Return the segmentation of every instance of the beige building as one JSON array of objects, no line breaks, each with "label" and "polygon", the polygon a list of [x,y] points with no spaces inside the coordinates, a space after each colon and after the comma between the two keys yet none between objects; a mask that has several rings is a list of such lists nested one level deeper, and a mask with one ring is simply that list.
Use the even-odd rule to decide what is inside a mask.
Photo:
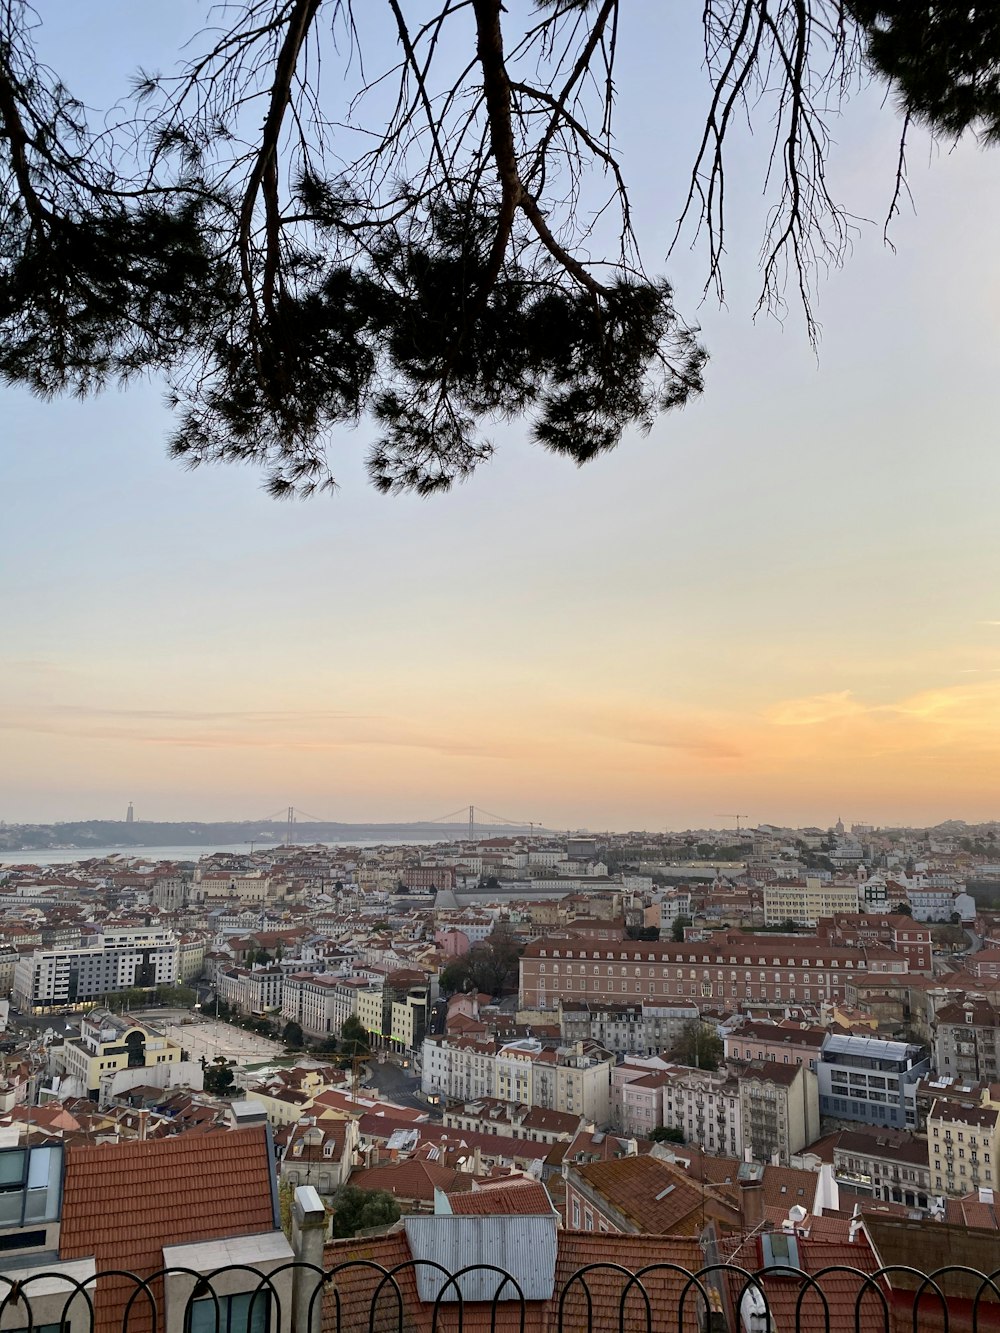
[{"label": "beige building", "polygon": [[789,1166],[791,1157],[820,1137],[818,1076],[804,1065],[780,1064],[773,1060],[761,1060],[746,1066],[738,1075],[741,1120],[744,1150],[749,1150],[754,1161]]},{"label": "beige building", "polygon": [[858,887],[856,883],[839,884],[825,883],[817,876],[808,876],[802,881],[780,881],[765,885],[763,889],[765,925],[776,926],[790,920],[799,925],[815,926],[820,919],[838,913],[857,913],[859,909]]},{"label": "beige building", "polygon": [[270,877],[259,872],[242,874],[233,874],[225,872],[196,872],[191,895],[192,901],[202,903],[215,900],[227,900],[233,898],[249,902],[265,902],[272,896]]},{"label": "beige building", "polygon": [[991,1099],[987,1088],[979,1101],[936,1100],[927,1118],[927,1137],[932,1193],[939,1196],[962,1197],[976,1189],[1000,1189],[998,1166],[1000,1159],[1000,1101]]},{"label": "beige building", "polygon": [[319,1123],[307,1117],[303,1122],[295,1126],[290,1133],[280,1165],[280,1181],[282,1185],[295,1187],[311,1185],[319,1194],[328,1198],[349,1182],[359,1138],[357,1121],[350,1118]]},{"label": "beige building", "polygon": [[[257,1103],[263,1107],[268,1121],[275,1127],[293,1125],[309,1112],[317,1095],[339,1084],[332,1082],[332,1072],[327,1068],[312,1069],[297,1067],[290,1070],[283,1070],[268,1080],[251,1085],[247,1090],[247,1101]],[[303,1180],[296,1183],[310,1183]]]},{"label": "beige building", "polygon": [[186,983],[200,978],[204,972],[206,951],[209,943],[207,936],[192,934],[184,934],[179,939],[177,947],[177,972],[178,980]]},{"label": "beige building", "polygon": [[79,1081],[81,1095],[96,1101],[100,1096],[102,1079],[110,1083],[115,1073],[123,1069],[155,1068],[164,1064],[178,1064],[182,1058],[182,1048],[156,1029],[127,1015],[120,1016],[103,1009],[94,1009],[81,1021],[81,1037],[65,1042],[63,1050],[66,1078]]},{"label": "beige building", "polygon": [[436,1036],[424,1040],[421,1058],[423,1091],[466,1102],[485,1096],[526,1106],[536,1106],[583,1117],[599,1125],[608,1123],[610,1113],[610,1079],[614,1056],[585,1051],[583,1042],[570,1047],[551,1048],[532,1038],[503,1043],[475,1038]]},{"label": "beige building", "polygon": [[383,993],[381,987],[372,986],[364,990],[359,991],[357,997],[357,1018],[366,1031],[376,1037],[383,1036],[382,1030],[383,1012]]},{"label": "beige building", "polygon": [[294,973],[284,977],[281,996],[281,1011],[283,1020],[298,1022],[306,1035],[319,1038],[338,1037],[347,1018],[358,1015],[361,996],[371,991],[372,983],[370,979],[354,976],[346,977],[329,974]]},{"label": "beige building", "polygon": [[15,967],[19,959],[20,955],[14,948],[6,947],[0,950],[0,997],[9,996],[13,987]]}]

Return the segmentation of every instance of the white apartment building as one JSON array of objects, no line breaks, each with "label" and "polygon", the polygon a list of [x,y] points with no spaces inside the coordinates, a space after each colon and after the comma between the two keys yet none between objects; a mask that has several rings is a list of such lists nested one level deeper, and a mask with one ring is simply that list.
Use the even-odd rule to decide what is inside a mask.
[{"label": "white apartment building", "polygon": [[581,1043],[556,1049],[545,1047],[538,1040],[529,1038],[503,1043],[472,1037],[433,1036],[425,1039],[421,1049],[422,1089],[426,1093],[466,1102],[485,1097],[577,1115],[599,1124],[606,1124],[610,1114],[610,1079],[613,1057],[600,1058],[584,1052]]},{"label": "white apartment building", "polygon": [[154,947],[176,944],[176,936],[172,928],[144,925],[136,927],[115,927],[101,926],[98,935],[98,941],[104,948],[133,947]]},{"label": "white apartment building", "polygon": [[765,925],[778,926],[787,921],[792,921],[798,925],[815,926],[820,919],[838,912],[857,913],[859,909],[859,896],[857,883],[840,884],[824,882],[817,876],[807,876],[804,881],[780,881],[765,885],[763,892]]},{"label": "white apartment building", "polygon": [[38,950],[21,958],[14,968],[13,996],[15,1003],[28,1012],[60,1007],[75,1007],[124,990],[174,984],[177,974],[177,946],[172,937],[169,943],[115,943],[87,948]]},{"label": "white apartment building", "polygon": [[358,1015],[360,995],[373,989],[371,980],[363,977],[348,977],[326,974],[317,975],[298,973],[284,977],[281,1011],[284,1020],[298,1022],[306,1035],[321,1038],[339,1035],[348,1016]]},{"label": "white apartment building", "polygon": [[686,1142],[700,1145],[709,1153],[742,1159],[744,1150],[743,1131],[739,1085],[734,1077],[724,1071],[713,1072],[693,1069],[669,1078],[663,1089],[663,1123],[678,1128],[684,1135]]},{"label": "white apartment building", "polygon": [[271,877],[260,872],[234,873],[213,871],[209,872],[196,871],[191,896],[192,902],[203,903],[214,900],[227,900],[232,898],[252,902],[266,902],[272,895]]},{"label": "white apartment building", "polygon": [[244,1015],[261,1015],[282,1009],[284,974],[280,967],[272,966],[249,969],[237,967],[220,967],[216,974],[215,985],[220,998]]}]

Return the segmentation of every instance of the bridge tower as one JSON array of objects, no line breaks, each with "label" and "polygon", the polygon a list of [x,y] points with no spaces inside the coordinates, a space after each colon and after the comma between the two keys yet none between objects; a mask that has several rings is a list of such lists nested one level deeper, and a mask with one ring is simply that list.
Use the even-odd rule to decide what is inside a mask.
[{"label": "bridge tower", "polygon": [[469,840],[470,842],[475,840],[475,814],[474,805],[469,805]]}]

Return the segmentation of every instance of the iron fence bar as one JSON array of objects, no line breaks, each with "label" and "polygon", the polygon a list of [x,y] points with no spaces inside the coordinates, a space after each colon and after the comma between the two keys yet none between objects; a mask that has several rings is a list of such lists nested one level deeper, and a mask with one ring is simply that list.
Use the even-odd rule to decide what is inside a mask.
[{"label": "iron fence bar", "polygon": [[[216,1333],[228,1333],[226,1300],[233,1295],[248,1297],[247,1332],[259,1308],[272,1312],[276,1327],[268,1333],[308,1332],[317,1325],[317,1303],[331,1295],[336,1333],[355,1333],[367,1304],[368,1333],[375,1333],[378,1322],[404,1333],[410,1317],[400,1278],[404,1272],[437,1274],[436,1291],[423,1304],[433,1333],[446,1326],[444,1305],[456,1306],[446,1325],[463,1333],[470,1303],[479,1307],[478,1319],[484,1320],[488,1305],[490,1333],[498,1333],[502,1304],[517,1301],[517,1310],[503,1313],[525,1333],[528,1302],[519,1278],[499,1265],[474,1262],[454,1271],[433,1260],[411,1258],[391,1267],[359,1257],[326,1268],[299,1260],[283,1261],[265,1273],[259,1264],[226,1264],[204,1273],[182,1266],[159,1269],[142,1277],[126,1269],[105,1269],[83,1278],[45,1269],[17,1278],[0,1273],[0,1323],[19,1323],[21,1310],[25,1321],[15,1333],[34,1333],[40,1325],[39,1300],[58,1303],[58,1333],[96,1333],[112,1317],[123,1333],[141,1326],[143,1333],[163,1331],[172,1278],[188,1278],[181,1328],[191,1333],[194,1302],[211,1298]],[[718,1262],[693,1271],[678,1263],[652,1263],[636,1269],[605,1259],[580,1266],[553,1290],[558,1333],[585,1320],[587,1333],[593,1333],[602,1317],[607,1328],[617,1305],[617,1333],[652,1333],[660,1323],[656,1279],[669,1282],[670,1299],[664,1308],[676,1316],[676,1333],[684,1333],[689,1311],[699,1332],[709,1327],[719,1307],[738,1321],[747,1294],[755,1291],[768,1331],[775,1327],[771,1301],[778,1284],[798,1283],[794,1304],[796,1329],[815,1324],[815,1300],[821,1303],[824,1333],[831,1333],[834,1321],[832,1280],[847,1277],[856,1282],[857,1292],[836,1292],[841,1323],[852,1308],[854,1333],[863,1333],[862,1318],[879,1319],[884,1333],[898,1325],[896,1315],[915,1332],[940,1309],[941,1333],[950,1333],[958,1318],[974,1333],[984,1328],[986,1302],[993,1322],[1000,1310],[1000,1267],[989,1274],[967,1265],[949,1264],[927,1273],[906,1264],[886,1265],[870,1272],[845,1264],[828,1265],[811,1273],[792,1265],[775,1265],[752,1271],[736,1263]],[[349,1273],[369,1272],[373,1284],[353,1304],[351,1329],[346,1328]],[[618,1284],[592,1286],[597,1274],[617,1276]],[[101,1284],[114,1283],[112,1308],[102,1298]],[[475,1274],[479,1284],[470,1298],[462,1280]],[[231,1292],[232,1278],[241,1274],[251,1283]],[[45,1281],[59,1283],[56,1290],[38,1291]],[[216,1289],[222,1277],[228,1280],[222,1294]],[[311,1274],[312,1287],[298,1280]]]}]

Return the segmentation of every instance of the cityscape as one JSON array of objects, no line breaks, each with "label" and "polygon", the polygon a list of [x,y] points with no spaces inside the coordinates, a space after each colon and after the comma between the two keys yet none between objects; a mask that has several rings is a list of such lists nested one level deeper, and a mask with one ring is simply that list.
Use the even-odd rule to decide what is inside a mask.
[{"label": "cityscape", "polygon": [[1000,544],[997,539],[1000,246],[1000,4],[915,0],[0,0],[0,1333],[1000,1333]]},{"label": "cityscape", "polygon": [[[4,1022],[0,1133],[21,1164],[0,1220],[4,1248],[70,1276],[131,1253],[130,1219],[157,1197],[157,1230],[141,1240],[146,1266],[204,1265],[212,1254],[252,1254],[260,1273],[319,1254],[325,1266],[372,1259],[386,1269],[433,1253],[436,1219],[496,1218],[506,1244],[540,1226],[567,1263],[586,1264],[592,1254],[647,1264],[678,1254],[695,1271],[714,1253],[765,1268],[778,1236],[808,1274],[836,1260],[871,1272],[899,1261],[902,1246],[939,1245],[981,1261],[1000,1231],[1000,821],[903,830],[837,820],[827,828],[749,824],[650,834],[462,833],[445,841],[352,846],[287,840],[275,846],[156,861],[132,849],[48,866],[43,853],[0,863],[0,1005]],[[200,1241],[166,1201],[206,1177],[241,1202],[235,1214],[197,1213],[213,1236]],[[107,1319],[119,1320],[126,1290],[101,1297]],[[117,1225],[97,1226],[115,1191]]]}]

